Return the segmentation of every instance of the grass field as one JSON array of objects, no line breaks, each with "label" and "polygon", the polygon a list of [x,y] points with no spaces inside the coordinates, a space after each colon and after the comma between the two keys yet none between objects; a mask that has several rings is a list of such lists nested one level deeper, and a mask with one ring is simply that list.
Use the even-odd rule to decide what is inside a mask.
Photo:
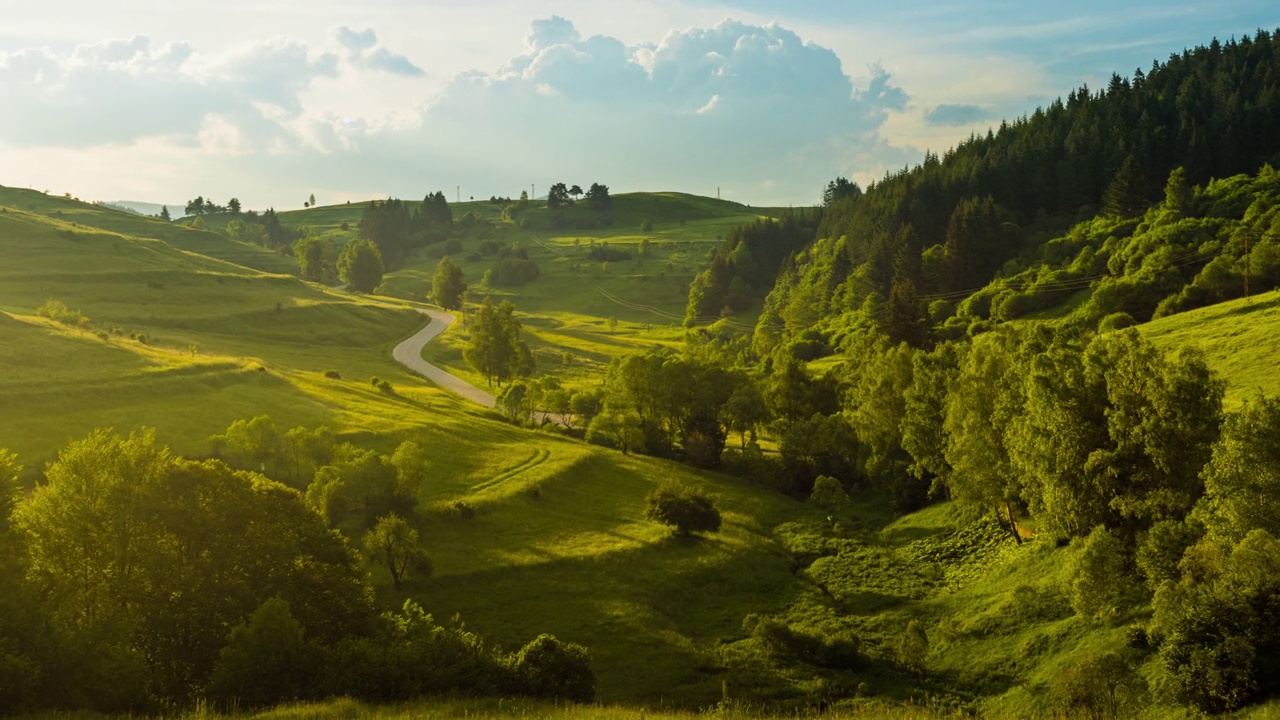
[{"label": "grass field", "polygon": [[1272,396],[1280,395],[1280,290],[1245,299],[1239,299],[1155,320],[1139,327],[1145,335],[1166,351],[1181,347],[1195,347],[1205,353],[1206,362],[1228,382],[1225,401],[1227,409],[1238,407],[1245,399],[1259,393]]}]

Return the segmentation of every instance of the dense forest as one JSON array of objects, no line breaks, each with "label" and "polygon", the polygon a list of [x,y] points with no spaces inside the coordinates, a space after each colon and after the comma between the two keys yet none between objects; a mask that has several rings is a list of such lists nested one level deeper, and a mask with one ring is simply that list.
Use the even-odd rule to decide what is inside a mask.
[{"label": "dense forest", "polygon": [[[757,333],[765,352],[782,336],[791,337],[826,317],[859,311],[867,300],[884,308],[891,335],[918,344],[924,337],[914,325],[945,320],[946,306],[928,307],[935,300],[957,303],[997,277],[1010,278],[1037,264],[1049,242],[1079,222],[1094,218],[1137,219],[1171,182],[1179,199],[1217,179],[1256,173],[1267,164],[1280,166],[1280,37],[1261,30],[1255,36],[1188,50],[1127,79],[1115,74],[1104,90],[1082,87],[1036,112],[964,142],[940,157],[930,153],[921,165],[889,175],[863,189],[841,179],[829,185],[815,242],[781,266],[775,290],[767,300]],[[1105,256],[1096,267],[1084,263],[1078,274],[1049,281],[1095,279],[1108,269]],[[1240,219],[1247,209],[1209,202],[1200,211]],[[732,268],[714,273],[727,279],[718,293],[724,295],[735,274]],[[1238,260],[1244,248],[1240,238],[1229,251]],[[1187,256],[1172,257],[1185,274]],[[1118,238],[1133,233],[1130,226],[1116,231]],[[1190,213],[1192,208],[1169,207],[1173,212]],[[1194,306],[1194,296],[1177,306]],[[1184,249],[1164,238],[1172,250]]]}]

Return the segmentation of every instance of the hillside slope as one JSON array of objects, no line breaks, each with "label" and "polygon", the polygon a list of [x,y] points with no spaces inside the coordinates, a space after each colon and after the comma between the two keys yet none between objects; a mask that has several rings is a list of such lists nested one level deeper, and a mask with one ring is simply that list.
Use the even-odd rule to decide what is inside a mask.
[{"label": "hillside slope", "polygon": [[1258,394],[1274,397],[1280,395],[1280,291],[1273,291],[1247,299],[1238,299],[1158,319],[1140,326],[1140,330],[1158,346],[1167,351],[1185,347],[1197,348],[1203,352],[1210,367],[1228,381],[1224,405],[1229,409],[1235,409],[1245,400]]}]

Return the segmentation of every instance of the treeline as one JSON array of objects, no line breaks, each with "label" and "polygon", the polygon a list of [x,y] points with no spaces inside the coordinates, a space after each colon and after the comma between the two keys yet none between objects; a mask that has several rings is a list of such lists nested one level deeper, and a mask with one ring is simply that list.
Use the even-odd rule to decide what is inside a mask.
[{"label": "treeline", "polygon": [[366,205],[359,224],[358,237],[376,246],[386,267],[392,269],[400,267],[411,251],[448,240],[454,229],[454,220],[451,209],[443,193],[439,191],[426,195],[416,210],[411,210],[408,202],[396,199],[372,202]]},{"label": "treeline", "polygon": [[915,321],[926,320],[920,299],[964,295],[984,285],[1010,261],[1033,253],[1054,234],[1077,220],[1098,215],[1131,217],[1158,197],[1161,186],[1176,167],[1184,167],[1189,186],[1256,170],[1280,159],[1280,36],[1261,30],[1254,36],[1189,50],[1128,79],[1115,75],[1100,93],[1084,87],[1032,114],[964,142],[941,157],[929,153],[922,165],[887,176],[863,192],[847,181],[831,186],[816,243],[783,272],[761,322],[773,333],[786,336],[809,326],[814,319],[857,310],[871,297],[915,312]]},{"label": "treeline", "polygon": [[[0,681],[0,713],[87,709],[105,712],[170,712],[208,702],[219,708],[249,708],[300,699],[348,696],[384,703],[432,694],[521,695],[588,701],[595,695],[587,650],[543,634],[513,654],[490,645],[457,624],[440,625],[411,601],[395,612],[377,612],[368,571],[388,572],[396,583],[427,575],[431,564],[417,542],[410,485],[423,480],[422,447],[407,442],[388,458],[336,440],[325,429],[278,432],[266,417],[234,424],[215,440],[227,460],[253,469],[237,470],[220,459],[196,460],[179,457],[157,444],[151,430],[123,437],[104,430],[67,446],[28,495],[19,488],[17,458],[0,450]],[[308,490],[303,494],[258,472],[264,470]]]},{"label": "treeline", "polygon": [[731,229],[720,247],[715,250],[710,265],[696,276],[691,284],[686,315],[686,325],[713,319],[743,311],[764,296],[772,287],[784,262],[813,241],[822,216],[819,209],[788,212],[779,220],[765,219]]}]

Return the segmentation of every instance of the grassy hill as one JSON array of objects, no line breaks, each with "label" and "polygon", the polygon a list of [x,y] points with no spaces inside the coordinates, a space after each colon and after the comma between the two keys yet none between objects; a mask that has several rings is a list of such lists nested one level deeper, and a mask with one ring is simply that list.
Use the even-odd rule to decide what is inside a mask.
[{"label": "grassy hill", "polygon": [[[470,303],[478,303],[485,295],[514,302],[541,370],[558,375],[572,385],[597,381],[613,355],[683,341],[682,323],[690,284],[731,227],[784,213],[783,208],[754,208],[731,202],[680,193],[631,193],[615,195],[609,211],[596,212],[579,203],[555,212],[532,202],[512,220],[502,220],[503,204],[486,201],[450,203],[455,223],[470,212],[486,220],[489,226],[463,233],[460,250],[449,254],[467,276]],[[307,227],[316,235],[340,245],[356,237],[364,204],[344,204],[278,213],[282,222],[294,228]],[[486,240],[524,249],[540,268],[538,280],[514,287],[497,287],[481,283],[486,271],[492,269],[499,258],[478,252]],[[397,298],[421,300],[428,294],[440,251],[428,248],[385,277],[382,292]],[[463,329],[428,347],[427,358],[475,382],[479,380],[462,361],[461,350],[468,336]],[[597,261],[587,256],[605,245],[630,255],[625,261]],[[739,330],[749,331],[751,317],[735,320]]]},{"label": "grassy hill", "polygon": [[[356,297],[177,247],[167,240],[126,234],[125,220],[107,210],[19,193],[0,205],[0,249],[9,259],[0,272],[0,410],[1,446],[17,451],[31,482],[58,448],[98,427],[155,426],[160,440],[187,454],[207,454],[209,437],[237,419],[267,414],[281,427],[328,425],[343,437],[387,452],[402,439],[416,436],[432,454],[420,499],[426,516],[424,538],[435,559],[436,577],[394,592],[386,578],[376,578],[388,607],[411,595],[442,619],[459,614],[474,631],[514,647],[546,630],[593,648],[602,699],[652,703],[663,697],[704,705],[720,697],[719,642],[738,635],[744,615],[777,612],[803,589],[772,529],[778,523],[818,512],[773,493],[670,462],[627,456],[548,434],[531,433],[497,422],[397,367],[390,357],[391,346],[421,325],[420,315],[389,299]],[[711,540],[679,541],[643,517],[645,495],[668,480],[709,488],[725,512],[725,529]],[[54,319],[37,314],[52,298],[68,308]],[[464,521],[450,510],[460,500],[475,508],[475,517]],[[368,380],[375,376],[392,381],[395,395],[378,392]],[[337,370],[343,379],[325,378],[326,370]]]},{"label": "grassy hill", "polygon": [[1167,350],[1183,347],[1194,347],[1204,351],[1207,363],[1228,382],[1224,403],[1228,409],[1236,408],[1247,398],[1259,393],[1274,397],[1280,393],[1280,366],[1276,363],[1280,355],[1280,291],[1272,291],[1247,300],[1239,299],[1158,319],[1141,326],[1143,333],[1159,346]]}]

